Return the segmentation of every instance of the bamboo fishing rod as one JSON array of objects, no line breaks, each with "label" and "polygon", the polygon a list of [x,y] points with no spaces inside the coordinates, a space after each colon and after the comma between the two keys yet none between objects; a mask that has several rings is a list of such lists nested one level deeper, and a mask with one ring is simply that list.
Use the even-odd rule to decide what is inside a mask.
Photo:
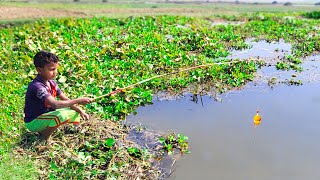
[{"label": "bamboo fishing rod", "polygon": [[138,85],[149,81],[158,78],[163,77],[169,75],[176,74],[182,72],[191,70],[199,68],[204,68],[209,67],[214,65],[229,64],[240,62],[247,62],[243,60],[238,60],[240,61],[236,61],[220,62],[207,64],[195,66],[183,69],[180,69],[180,70],[155,76],[152,77],[130,85],[122,88],[116,89],[116,90],[106,94],[93,98],[92,101],[95,101],[102,98],[112,95],[116,94],[123,91],[124,90],[134,87]]}]

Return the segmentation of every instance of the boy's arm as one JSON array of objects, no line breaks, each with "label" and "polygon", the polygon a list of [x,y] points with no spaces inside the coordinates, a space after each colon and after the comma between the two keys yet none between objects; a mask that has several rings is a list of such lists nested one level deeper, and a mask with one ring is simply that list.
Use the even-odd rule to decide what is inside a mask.
[{"label": "boy's arm", "polygon": [[[87,120],[89,119],[89,115],[81,108],[75,105],[73,105],[69,107],[71,108],[79,113],[81,114],[79,115],[83,118],[81,119]],[[61,94],[57,97],[59,98],[63,101],[70,100],[62,91]]]},{"label": "boy's arm", "polygon": [[73,100],[70,99],[66,100],[58,101],[52,96],[50,96],[45,99],[45,103],[51,106],[52,108],[57,109],[61,108],[70,107],[76,104],[84,104],[91,103],[92,101],[91,99],[86,97],[82,98],[73,99]]},{"label": "boy's arm", "polygon": [[[70,108],[76,111],[76,112],[83,113],[84,111],[79,107],[75,105],[71,105]],[[61,94],[57,97],[60,99],[64,101],[66,100],[70,100],[62,91]]]}]

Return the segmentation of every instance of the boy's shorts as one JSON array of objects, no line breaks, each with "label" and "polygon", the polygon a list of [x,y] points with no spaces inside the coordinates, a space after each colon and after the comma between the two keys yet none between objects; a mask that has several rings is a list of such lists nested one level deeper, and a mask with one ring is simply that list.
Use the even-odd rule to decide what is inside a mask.
[{"label": "boy's shorts", "polygon": [[57,127],[63,124],[68,123],[76,124],[80,124],[80,114],[74,110],[73,110],[69,108],[62,108],[54,111],[51,111],[47,113],[43,114],[39,116],[35,119],[30,122],[26,123],[26,127],[31,131],[34,132],[38,132],[46,129],[49,127]]}]

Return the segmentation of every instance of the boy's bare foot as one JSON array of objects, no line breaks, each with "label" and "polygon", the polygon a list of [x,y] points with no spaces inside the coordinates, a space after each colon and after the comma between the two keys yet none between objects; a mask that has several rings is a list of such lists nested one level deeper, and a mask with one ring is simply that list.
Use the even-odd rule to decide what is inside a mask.
[{"label": "boy's bare foot", "polygon": [[44,130],[39,132],[40,136],[40,139],[44,140],[48,142],[51,134],[59,127],[48,127],[48,128]]},{"label": "boy's bare foot", "polygon": [[43,132],[39,132],[39,137],[41,140],[45,140],[45,141],[49,140],[50,136],[50,133],[49,135]]}]

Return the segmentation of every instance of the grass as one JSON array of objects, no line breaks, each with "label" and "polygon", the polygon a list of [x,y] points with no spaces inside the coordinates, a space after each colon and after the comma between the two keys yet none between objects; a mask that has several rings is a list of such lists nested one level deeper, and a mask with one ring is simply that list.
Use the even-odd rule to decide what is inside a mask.
[{"label": "grass", "polygon": [[2,156],[0,160],[0,180],[16,179],[20,179],[27,180],[37,179],[38,175],[37,171],[34,166],[32,160],[25,156],[15,156],[14,158],[13,154],[10,153],[2,155]]}]

